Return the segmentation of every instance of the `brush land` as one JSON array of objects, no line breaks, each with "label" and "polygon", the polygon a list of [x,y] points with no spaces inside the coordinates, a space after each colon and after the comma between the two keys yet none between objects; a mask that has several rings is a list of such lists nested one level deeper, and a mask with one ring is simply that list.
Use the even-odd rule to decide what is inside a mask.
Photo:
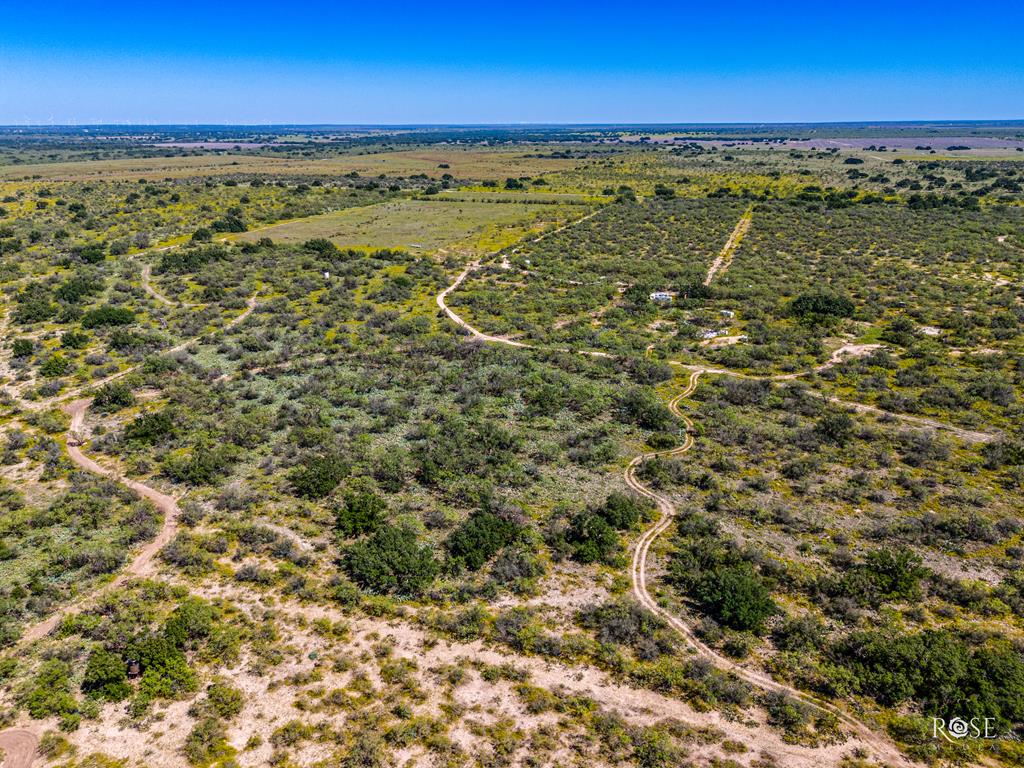
[{"label": "brush land", "polygon": [[[0,129],[0,745],[15,767],[112,768],[143,766],[744,766],[1021,765],[1024,709],[1024,126],[972,123],[955,125],[731,126],[254,130],[232,128],[95,131]],[[989,718],[994,739],[936,735],[934,718]]]}]

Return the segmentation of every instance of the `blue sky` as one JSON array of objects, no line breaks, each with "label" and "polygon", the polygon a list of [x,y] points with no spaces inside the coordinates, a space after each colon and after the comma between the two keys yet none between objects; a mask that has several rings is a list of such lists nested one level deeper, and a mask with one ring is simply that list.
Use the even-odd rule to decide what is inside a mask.
[{"label": "blue sky", "polygon": [[724,122],[1024,118],[1024,3],[880,2],[723,3],[659,2],[454,2],[413,4],[328,2],[166,3],[48,0],[44,3],[4,3],[0,20],[0,123],[353,123]]}]

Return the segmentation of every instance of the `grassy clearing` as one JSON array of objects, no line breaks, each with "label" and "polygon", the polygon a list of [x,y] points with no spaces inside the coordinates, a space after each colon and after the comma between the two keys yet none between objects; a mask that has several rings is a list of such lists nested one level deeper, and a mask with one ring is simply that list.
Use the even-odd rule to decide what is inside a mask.
[{"label": "grassy clearing", "polygon": [[398,248],[427,252],[446,247],[481,251],[504,244],[503,232],[515,235],[565,218],[570,209],[556,205],[532,206],[516,203],[502,204],[496,203],[401,200],[355,209],[348,209],[286,223],[256,232],[239,234],[237,239],[253,241],[265,236],[284,244],[298,243],[315,238],[326,238],[340,246],[360,248]]},{"label": "grassy clearing", "polygon": [[36,179],[64,181],[183,178],[220,175],[260,173],[291,174],[320,176],[347,173],[401,175],[426,174],[437,179],[447,172],[458,178],[486,178],[503,179],[507,177],[532,176],[571,169],[578,163],[569,159],[531,157],[525,152],[443,149],[388,151],[310,160],[306,159],[248,154],[235,154],[137,158],[50,163],[24,164],[0,168],[0,180]]}]

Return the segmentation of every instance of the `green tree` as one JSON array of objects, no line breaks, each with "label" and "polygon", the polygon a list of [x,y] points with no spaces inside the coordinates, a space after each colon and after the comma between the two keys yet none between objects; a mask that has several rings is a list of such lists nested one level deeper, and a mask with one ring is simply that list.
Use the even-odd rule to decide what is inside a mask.
[{"label": "green tree", "polygon": [[370,491],[351,491],[345,494],[344,503],[338,509],[336,515],[336,526],[343,537],[350,538],[374,531],[384,520],[384,514],[387,509],[387,503],[382,497]]},{"label": "green tree", "polygon": [[354,543],[345,550],[343,558],[344,568],[353,581],[368,591],[385,594],[390,593],[412,596],[420,595],[438,574],[438,565],[429,547],[418,545],[416,533],[409,529],[387,525],[378,529],[368,539]]},{"label": "green tree", "polygon": [[769,592],[761,579],[748,563],[740,564],[718,568],[705,574],[696,590],[696,596],[705,610],[723,624],[734,629],[761,632],[764,622],[776,609]]},{"label": "green tree", "polygon": [[473,513],[450,534],[445,545],[453,564],[471,571],[477,571],[504,547],[516,540],[521,528],[513,522],[488,511],[478,511]]},{"label": "green tree", "polygon": [[590,510],[585,510],[575,514],[570,521],[566,536],[566,540],[571,547],[573,559],[583,563],[591,563],[600,562],[612,565],[617,558],[622,545],[615,531],[603,517]]},{"label": "green tree", "polygon": [[332,452],[321,455],[310,455],[290,471],[288,477],[293,492],[300,497],[316,500],[323,498],[336,488],[349,473],[349,464],[339,452]]},{"label": "green tree", "polygon": [[131,686],[127,683],[126,664],[120,656],[100,648],[93,651],[89,657],[81,685],[82,692],[93,697],[114,702],[123,700],[131,694]]}]

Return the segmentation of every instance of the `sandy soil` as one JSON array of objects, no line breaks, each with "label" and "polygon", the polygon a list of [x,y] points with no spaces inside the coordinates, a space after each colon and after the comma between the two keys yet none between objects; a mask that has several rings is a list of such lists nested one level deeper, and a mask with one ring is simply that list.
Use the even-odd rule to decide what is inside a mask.
[{"label": "sandy soil", "polygon": [[29,768],[35,759],[38,737],[31,731],[18,728],[0,732],[0,755],[3,759],[0,763],[0,768]]},{"label": "sandy soil", "polygon": [[669,499],[646,486],[636,478],[636,469],[649,459],[660,456],[676,456],[688,452],[693,446],[693,423],[681,409],[681,403],[696,390],[701,371],[697,371],[691,374],[688,384],[669,404],[669,408],[685,425],[687,432],[683,445],[670,450],[637,455],[630,463],[625,472],[625,480],[632,489],[655,502],[661,514],[659,520],[638,539],[634,549],[630,572],[633,594],[642,605],[661,618],[686,639],[690,646],[720,669],[730,672],[749,683],[764,690],[781,692],[834,715],[853,733],[856,744],[869,748],[879,759],[897,765],[914,765],[888,740],[842,709],[775,680],[766,674],[746,667],[718,654],[697,637],[690,626],[661,606],[649,592],[647,586],[648,557],[651,547],[660,535],[671,527],[675,516],[675,506]]},{"label": "sandy soil", "polygon": [[76,443],[82,437],[84,421],[91,399],[82,399],[71,403],[65,408],[71,419],[68,432],[67,451],[72,462],[77,466],[90,472],[115,479],[129,488],[141,497],[152,501],[163,514],[163,524],[156,537],[139,549],[127,566],[118,573],[113,580],[77,601],[67,605],[31,627],[25,632],[20,642],[32,642],[48,635],[66,616],[78,612],[104,594],[122,585],[130,578],[148,575],[154,571],[153,560],[160,549],[168,543],[176,533],[179,511],[175,498],[129,478],[119,477],[115,471],[102,466],[84,454]]},{"label": "sandy soil", "polygon": [[733,254],[750,227],[752,220],[752,209],[748,209],[738,221],[725,245],[710,266],[703,282],[704,286],[709,286],[717,275],[724,273],[731,263]]}]

